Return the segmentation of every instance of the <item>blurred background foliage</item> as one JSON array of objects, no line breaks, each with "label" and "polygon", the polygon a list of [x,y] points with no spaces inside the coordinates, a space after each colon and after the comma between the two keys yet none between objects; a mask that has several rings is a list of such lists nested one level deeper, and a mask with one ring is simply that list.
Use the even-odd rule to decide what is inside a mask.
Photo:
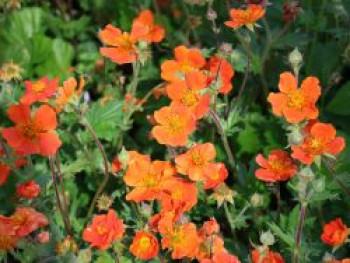
[{"label": "blurred background foliage", "polygon": [[[294,17],[285,5],[298,1],[270,1],[266,17],[254,32],[244,32],[244,38],[249,44],[251,52],[249,57],[234,32],[222,25],[228,18],[228,9],[239,6],[245,1],[215,0],[211,1],[199,0],[55,0],[51,1],[33,0],[0,0],[0,65],[9,62],[19,64],[23,70],[21,78],[33,80],[45,75],[52,77],[59,76],[61,82],[71,75],[82,75],[88,80],[84,99],[88,103],[87,118],[104,144],[110,160],[122,150],[122,146],[129,150],[137,150],[156,158],[164,158],[167,154],[166,149],[148,138],[151,125],[146,118],[169,101],[165,98],[150,98],[140,113],[136,113],[132,121],[125,122],[122,109],[125,87],[131,80],[132,69],[130,65],[118,66],[103,58],[99,53],[100,42],[97,37],[98,31],[109,23],[129,32],[134,17],[143,9],[150,8],[155,12],[157,22],[166,28],[166,39],[153,48],[151,57],[142,69],[137,97],[141,98],[152,88],[160,83],[160,65],[166,59],[173,57],[172,49],[181,44],[200,47],[207,56],[222,47],[232,49],[230,60],[235,71],[233,92],[217,101],[219,112],[239,165],[239,181],[233,185],[233,178],[228,179],[228,184],[239,193],[229,211],[236,222],[226,222],[223,209],[217,210],[215,202],[205,199],[201,195],[202,200],[190,214],[193,221],[200,222],[214,215],[221,224],[227,247],[243,259],[247,257],[249,241],[258,242],[258,234],[270,227],[281,242],[277,249],[284,253],[293,246],[298,211],[292,191],[293,180],[288,184],[281,184],[282,207],[281,216],[277,215],[275,189],[256,180],[254,176],[255,165],[254,158],[260,152],[268,153],[272,148],[285,148],[287,141],[280,121],[271,115],[266,99],[268,92],[277,90],[279,74],[289,69],[287,56],[296,46],[303,55],[304,61],[300,74],[300,79],[313,74],[320,79],[322,87],[322,98],[319,102],[321,121],[333,123],[341,135],[350,143],[350,0],[314,0],[300,1],[300,8]],[[65,177],[74,179],[65,181],[71,204],[70,213],[75,231],[79,232],[83,228],[85,209],[100,180],[101,158],[90,136],[80,128],[75,117],[68,114],[60,120],[60,136],[64,143],[62,154],[62,170]],[[315,201],[306,224],[306,237],[320,236],[320,229],[314,226],[316,220],[326,221],[340,215],[349,222],[350,201],[325,170],[326,175],[324,185]],[[125,219],[133,221],[133,211],[124,204],[125,187],[122,180],[116,180],[105,189],[114,197],[114,206]],[[199,126],[195,135],[196,141],[215,141],[219,160],[226,162],[225,152],[214,129]],[[23,91],[23,83],[19,81],[13,85],[11,94],[1,93],[0,102],[1,126],[5,125],[5,112],[8,105],[17,99]],[[35,165],[25,172],[47,188],[47,197],[51,190],[46,165],[33,159]],[[350,146],[338,161],[339,180],[350,188]],[[308,249],[309,262],[318,262],[325,248],[320,239],[305,239]],[[0,188],[0,213],[8,213],[13,207],[6,200],[19,179],[11,178],[8,188]],[[216,29],[207,18],[209,4],[217,12]],[[108,254],[101,253],[99,262],[113,262]],[[62,240],[63,236],[58,229],[52,229],[56,241]],[[56,211],[52,216],[57,223],[57,228],[64,228]],[[49,199],[46,204],[38,204],[48,211],[53,205]],[[247,84],[243,93],[238,95],[246,74]],[[252,198],[259,193],[261,203],[257,205]],[[339,252],[342,257],[347,253],[346,249]],[[230,225],[234,224],[235,232],[231,233]],[[35,253],[27,257],[37,258]]]}]

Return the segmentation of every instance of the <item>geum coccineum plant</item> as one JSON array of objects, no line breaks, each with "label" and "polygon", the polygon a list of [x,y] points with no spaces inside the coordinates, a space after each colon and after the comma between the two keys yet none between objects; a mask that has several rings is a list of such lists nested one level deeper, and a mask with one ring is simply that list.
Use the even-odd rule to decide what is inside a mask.
[{"label": "geum coccineum plant", "polygon": [[[312,243],[332,249],[332,253],[347,246],[349,237],[348,218],[338,216],[327,222],[323,218],[321,202],[326,180],[336,184],[348,194],[348,189],[335,175],[333,167],[347,144],[332,124],[322,122],[321,110],[318,105],[323,93],[322,82],[315,76],[307,76],[301,81],[303,58],[297,48],[289,56],[291,71],[280,72],[275,92],[266,93],[266,63],[271,47],[264,49],[260,63],[255,49],[260,40],[261,31],[266,30],[268,45],[276,44],[265,18],[270,6],[266,1],[245,1],[243,8],[232,8],[222,21],[216,17],[214,1],[207,1],[207,18],[215,35],[216,48],[203,48],[199,45],[190,45],[191,41],[176,44],[172,50],[166,50],[171,42],[161,45],[166,37],[172,38],[161,20],[159,1],[155,1],[156,17],[150,9],[141,10],[129,25],[130,32],[109,23],[96,34],[103,46],[99,48],[99,65],[108,70],[132,71],[130,79],[118,78],[122,84],[118,96],[124,99],[117,106],[112,94],[105,95],[97,102],[91,102],[99,92],[100,85],[90,93],[86,92],[91,82],[91,76],[47,77],[24,81],[24,88],[16,100],[10,100],[6,110],[7,122],[0,130],[0,187],[6,187],[14,179],[18,180],[13,190],[14,210],[0,215],[0,250],[23,262],[28,261],[24,252],[35,246],[46,246],[53,238],[55,243],[55,259],[62,263],[70,253],[75,262],[129,262],[134,261],[169,262],[232,263],[246,262],[259,263],[308,262],[314,251],[306,249]],[[282,125],[286,139],[284,145],[275,144],[255,156],[255,162],[246,162],[235,146],[232,127],[238,123],[235,119],[240,114],[245,115],[241,100],[254,67],[260,67],[265,106],[271,106],[271,112]],[[244,75],[237,95],[233,83],[240,80],[240,58],[233,59],[239,49],[232,53],[227,43],[220,46],[220,29],[225,27],[238,39],[246,63]],[[161,82],[141,97],[147,67],[156,59],[151,53],[157,49],[161,55],[168,51],[170,58],[161,59],[157,69]],[[138,118],[147,119],[149,123],[142,128],[142,140],[148,146],[138,147],[136,142],[126,141],[125,133],[134,136]],[[106,137],[99,132],[109,125],[103,118],[118,108],[118,132],[111,130]],[[297,15],[297,5],[284,5],[284,19],[289,21],[281,32],[282,36]],[[46,208],[51,187],[56,199],[59,218],[51,215]],[[183,11],[188,21],[189,31],[196,39],[195,20],[190,16],[184,2]],[[331,254],[323,262],[345,262],[349,259],[338,260]],[[317,207],[322,223],[310,216]],[[7,83],[11,79],[1,67],[0,75]],[[37,173],[46,173],[45,184],[37,177]],[[12,78],[19,79],[19,68]],[[71,174],[78,175],[73,185]],[[151,106],[152,96],[158,102]],[[310,224],[318,225],[309,231]],[[178,10],[173,10],[174,16],[179,15]],[[332,179],[325,173],[329,169]]]}]

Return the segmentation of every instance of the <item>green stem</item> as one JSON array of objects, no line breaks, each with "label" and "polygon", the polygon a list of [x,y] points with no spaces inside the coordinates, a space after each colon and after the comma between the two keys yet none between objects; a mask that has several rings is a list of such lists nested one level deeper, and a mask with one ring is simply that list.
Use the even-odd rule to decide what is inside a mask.
[{"label": "green stem", "polygon": [[67,215],[68,222],[70,223],[69,214],[69,208],[66,194],[64,186],[64,180],[63,175],[61,171],[60,160],[59,154],[57,151],[56,156],[56,162],[57,174],[60,182],[61,190],[61,194],[63,198],[63,205],[65,212]]},{"label": "green stem", "polygon": [[68,221],[64,210],[63,209],[59,193],[57,182],[57,175],[55,169],[55,165],[52,157],[49,157],[49,162],[52,175],[53,183],[53,185],[55,192],[57,203],[62,219],[67,232],[68,233],[72,236],[73,236],[71,230],[69,220]]},{"label": "green stem", "polygon": [[96,134],[91,126],[87,121],[88,120],[81,120],[81,124],[83,125],[93,138],[93,139],[101,154],[103,158],[104,166],[104,177],[102,182],[99,186],[98,189],[93,198],[87,213],[87,220],[91,217],[93,210],[98,199],[101,195],[104,189],[108,182],[110,174],[109,171],[109,164],[107,156],[101,143]]},{"label": "green stem", "polygon": [[298,223],[296,236],[294,249],[294,253],[293,262],[295,263],[299,263],[300,261],[300,248],[302,236],[303,226],[306,217],[307,209],[307,203],[302,201],[300,210]]}]

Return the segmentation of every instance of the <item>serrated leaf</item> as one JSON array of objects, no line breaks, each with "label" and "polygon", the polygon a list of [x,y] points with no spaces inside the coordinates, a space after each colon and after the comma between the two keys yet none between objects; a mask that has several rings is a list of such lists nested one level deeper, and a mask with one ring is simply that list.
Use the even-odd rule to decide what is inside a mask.
[{"label": "serrated leaf", "polygon": [[258,152],[261,148],[262,144],[261,140],[259,138],[259,131],[251,125],[246,123],[246,127],[238,134],[237,140],[240,147],[238,154],[241,155],[245,153],[254,153]]},{"label": "serrated leaf", "polygon": [[94,103],[89,111],[86,115],[86,118],[90,124],[93,128],[99,138],[104,138],[102,139],[110,140],[115,137],[118,129],[117,128],[118,124],[121,124],[123,119],[122,104],[124,104],[120,101],[115,100],[103,106],[98,103]]}]

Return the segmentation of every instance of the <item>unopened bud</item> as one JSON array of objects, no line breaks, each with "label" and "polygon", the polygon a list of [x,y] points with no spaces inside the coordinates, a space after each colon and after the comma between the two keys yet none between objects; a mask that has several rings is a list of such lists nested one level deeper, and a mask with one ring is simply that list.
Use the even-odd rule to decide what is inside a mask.
[{"label": "unopened bud", "polygon": [[251,203],[253,207],[260,207],[264,204],[264,200],[263,195],[262,195],[258,193],[254,193],[251,197],[250,199],[250,203]]},{"label": "unopened bud", "polygon": [[260,236],[260,241],[263,245],[268,246],[270,246],[274,244],[275,243],[275,239],[273,235],[270,231],[269,229],[267,232],[263,232]]},{"label": "unopened bud", "polygon": [[209,21],[215,21],[217,18],[217,14],[215,10],[211,8],[210,8],[207,13],[206,16]]},{"label": "unopened bud", "polygon": [[289,55],[289,62],[292,68],[296,74],[296,76],[298,72],[301,67],[303,59],[302,55],[298,49],[299,48],[295,48]]},{"label": "unopened bud", "polygon": [[227,55],[232,53],[233,49],[232,50],[232,45],[228,43],[224,43],[226,42],[222,43],[220,47],[220,51]]}]

